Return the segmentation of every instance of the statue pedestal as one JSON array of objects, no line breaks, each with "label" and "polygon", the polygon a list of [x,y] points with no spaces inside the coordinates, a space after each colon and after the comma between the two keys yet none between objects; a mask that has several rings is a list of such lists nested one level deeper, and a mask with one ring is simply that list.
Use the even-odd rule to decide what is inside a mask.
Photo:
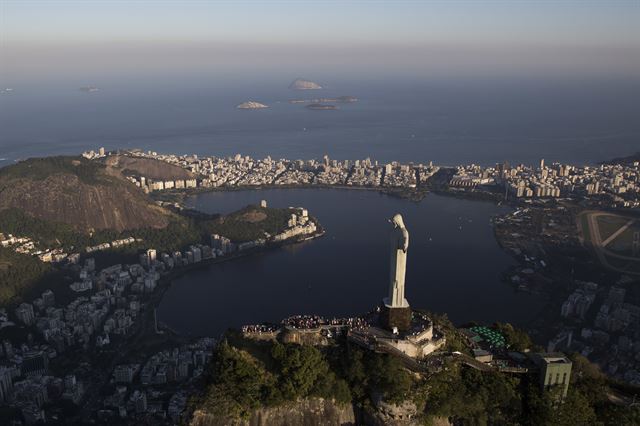
[{"label": "statue pedestal", "polygon": [[403,307],[391,307],[383,303],[381,307],[379,320],[382,327],[392,332],[395,327],[400,332],[408,331],[411,327],[412,315],[412,311],[409,306]]}]

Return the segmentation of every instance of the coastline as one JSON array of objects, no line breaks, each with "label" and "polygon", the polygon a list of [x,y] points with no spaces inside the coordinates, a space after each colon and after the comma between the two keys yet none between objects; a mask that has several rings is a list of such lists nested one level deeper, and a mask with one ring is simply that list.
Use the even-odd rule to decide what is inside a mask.
[{"label": "coastline", "polygon": [[[228,255],[215,258],[205,259],[198,263],[191,264],[172,270],[160,278],[160,285],[161,289],[151,302],[153,311],[158,308],[164,297],[165,292],[173,285],[173,281],[192,271],[206,268],[213,265],[230,261],[279,248],[309,241],[323,237],[326,232],[316,219],[312,217],[318,227],[317,231],[309,235],[299,236],[278,242],[271,242],[263,246],[255,247]],[[159,326],[158,330],[162,329],[163,332],[168,332],[179,338],[185,338],[192,339],[200,337],[211,337],[209,336],[196,336],[174,330],[166,325]]]},{"label": "coastline", "polygon": [[[418,187],[409,189],[401,187],[396,188],[390,187],[359,186],[341,185],[315,184],[292,184],[290,185],[264,185],[227,187],[227,186],[178,190],[165,190],[161,192],[157,192],[159,201],[167,201],[163,198],[170,197],[175,201],[179,200],[182,201],[186,198],[202,194],[217,192],[252,191],[270,190],[313,189],[325,190],[327,189],[361,191],[375,191],[385,195],[405,199],[416,202],[422,201],[428,193],[432,192],[441,195],[450,195],[445,192],[431,189]],[[153,193],[151,193],[152,198],[156,199]]]}]

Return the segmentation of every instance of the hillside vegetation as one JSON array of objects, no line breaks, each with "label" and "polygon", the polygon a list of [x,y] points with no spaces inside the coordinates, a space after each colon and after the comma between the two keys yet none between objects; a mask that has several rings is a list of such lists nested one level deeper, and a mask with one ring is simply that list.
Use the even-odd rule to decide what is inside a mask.
[{"label": "hillside vegetation", "polygon": [[[217,348],[205,379],[207,383],[202,394],[191,401],[191,408],[207,415],[218,424],[252,418],[266,409],[290,405],[299,401],[319,398],[353,406],[360,418],[377,419],[373,424],[381,424],[390,421],[379,409],[380,401],[397,406],[415,407],[412,424],[429,424],[436,419],[448,418],[454,425],[545,425],[556,426],[640,424],[640,409],[613,405],[608,399],[609,382],[596,366],[580,355],[572,355],[573,369],[569,393],[563,404],[558,405],[550,392],[541,392],[537,374],[513,375],[496,372],[481,372],[458,363],[455,358],[445,358],[439,370],[429,375],[418,375],[407,372],[398,358],[365,350],[343,340],[324,348],[248,340],[229,332],[228,339]],[[529,339],[518,337],[523,343]]]},{"label": "hillside vegetation", "polygon": [[288,209],[262,208],[250,205],[238,211],[206,222],[207,232],[223,235],[229,238],[233,241],[240,242],[254,240],[265,237],[265,233],[272,235],[282,231],[287,226],[287,222],[290,217],[292,212]]},{"label": "hillside vegetation", "polygon": [[38,259],[29,255],[19,254],[10,249],[0,247],[0,307],[14,300],[20,294],[27,289],[35,285],[44,276],[52,270],[51,265],[42,262]]},{"label": "hillside vegetation", "polygon": [[121,176],[119,171],[101,164],[78,157],[47,157],[49,158],[31,159],[0,169],[0,210],[19,209],[31,217],[67,224],[80,231],[107,229],[119,231],[144,227],[153,228],[164,228],[169,224],[169,218],[167,212],[153,204],[145,194]]}]

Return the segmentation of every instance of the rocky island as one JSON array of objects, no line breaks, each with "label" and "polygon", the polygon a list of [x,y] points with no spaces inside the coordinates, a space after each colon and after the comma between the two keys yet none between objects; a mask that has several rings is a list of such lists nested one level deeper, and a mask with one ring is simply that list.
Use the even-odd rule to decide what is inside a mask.
[{"label": "rocky island", "polygon": [[289,87],[290,89],[297,90],[315,90],[322,89],[322,86],[312,81],[301,79],[297,79],[291,83]]},{"label": "rocky island", "polygon": [[235,107],[238,109],[261,109],[268,108],[268,105],[253,101],[248,101],[240,104]]}]

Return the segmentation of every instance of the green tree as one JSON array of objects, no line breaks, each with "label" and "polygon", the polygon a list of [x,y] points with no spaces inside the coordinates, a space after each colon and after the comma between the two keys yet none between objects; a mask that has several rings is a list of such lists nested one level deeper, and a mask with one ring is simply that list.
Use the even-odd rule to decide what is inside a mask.
[{"label": "green tree", "polygon": [[571,389],[562,403],[557,405],[553,410],[553,414],[549,422],[549,426],[562,426],[585,425],[594,425],[598,424],[597,418],[594,409],[591,405],[587,396],[577,390]]},{"label": "green tree", "polygon": [[412,385],[412,381],[410,375],[404,368],[398,358],[388,355],[375,354],[368,359],[367,367],[370,377],[371,390],[381,392],[385,400],[389,402],[396,403],[404,401],[407,397]]},{"label": "green tree", "polygon": [[262,402],[263,388],[265,381],[265,376],[264,372],[249,355],[230,346],[226,342],[222,342],[215,351],[213,360],[211,365],[210,376],[212,384],[208,390],[204,405],[214,413],[245,417],[251,410],[260,406]]},{"label": "green tree", "polygon": [[495,325],[498,331],[504,335],[508,345],[512,349],[518,351],[523,351],[529,349],[533,346],[531,339],[527,333],[522,330],[514,328],[510,323],[496,323]]},{"label": "green tree", "polygon": [[271,353],[273,358],[277,364],[280,375],[280,381],[279,385],[282,392],[286,399],[292,400],[298,397],[304,397],[309,395],[321,377],[326,376],[329,371],[329,367],[319,350],[311,346],[303,346],[291,344],[284,345],[276,342],[273,347]]}]

